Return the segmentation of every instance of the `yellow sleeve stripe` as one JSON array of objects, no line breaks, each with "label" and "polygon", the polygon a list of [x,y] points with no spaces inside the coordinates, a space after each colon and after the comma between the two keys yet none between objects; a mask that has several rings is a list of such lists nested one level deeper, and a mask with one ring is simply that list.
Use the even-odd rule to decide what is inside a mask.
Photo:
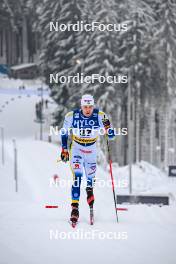
[{"label": "yellow sleeve stripe", "polygon": [[105,113],[101,111],[99,111],[99,115],[105,115]]},{"label": "yellow sleeve stripe", "polygon": [[73,116],[73,111],[69,112],[68,112],[65,117],[68,117]]}]

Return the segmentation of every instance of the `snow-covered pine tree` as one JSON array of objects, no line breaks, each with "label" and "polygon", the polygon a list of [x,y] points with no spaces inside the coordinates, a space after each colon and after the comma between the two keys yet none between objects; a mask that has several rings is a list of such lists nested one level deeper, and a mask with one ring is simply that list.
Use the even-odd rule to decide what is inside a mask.
[{"label": "snow-covered pine tree", "polygon": [[[84,74],[87,75],[99,74],[99,76],[104,76],[105,78],[108,76],[113,76],[124,75],[125,73],[119,63],[122,59],[118,49],[119,37],[121,33],[120,31],[103,31],[97,30],[92,32],[87,43],[83,46],[82,53],[84,64]],[[100,108],[105,111],[113,122],[114,127],[120,127],[121,123],[119,111],[121,92],[123,85],[115,83],[111,84],[105,81],[101,83],[95,80],[95,82],[90,84],[84,84],[83,88],[82,93],[89,92],[93,94]],[[101,24],[117,24],[124,21],[117,16],[118,7],[114,0],[108,1],[105,0],[101,1],[96,0],[92,4],[92,14],[91,21],[95,21]],[[121,155],[119,151],[117,151],[117,145],[113,144],[112,154],[113,153],[114,160],[119,162],[119,158]]]},{"label": "snow-covered pine tree", "polygon": [[29,57],[29,61],[32,62],[39,59],[38,58],[38,57],[41,44],[41,36],[40,31],[38,26],[39,24],[39,15],[40,11],[43,6],[43,2],[39,0],[34,0],[36,1],[31,0],[27,0],[26,7],[27,20],[28,30],[28,39]]},{"label": "snow-covered pine tree", "polygon": [[156,55],[161,66],[160,69],[163,77],[164,89],[161,96],[160,105],[160,115],[162,122],[160,122],[160,128],[161,134],[160,138],[161,154],[161,160],[163,163],[164,168],[166,168],[168,163],[168,139],[170,123],[173,120],[169,120],[172,115],[171,112],[171,108],[173,97],[173,93],[175,94],[176,89],[175,88],[176,76],[175,74],[176,56],[176,2],[173,0],[164,0],[166,1],[161,0],[158,4],[157,13],[157,18],[156,31],[154,35],[154,47]]},{"label": "snow-covered pine tree", "polygon": [[26,10],[26,2],[27,0],[16,1],[16,2],[12,0],[2,0],[0,3],[0,24],[2,27],[2,31],[5,30],[5,37],[4,37],[6,44],[6,53],[7,63],[8,65],[15,64],[28,61],[28,46],[27,31]]},{"label": "snow-covered pine tree", "polygon": [[[43,10],[41,12],[41,20],[40,24],[43,35],[44,44],[41,56],[41,61],[44,66],[45,76],[49,82],[49,73],[57,74],[58,80],[62,75],[66,76],[73,75],[73,67],[75,63],[74,58],[77,52],[76,39],[77,32],[75,32],[72,30],[59,31],[57,32],[53,31],[49,31],[49,22],[58,22],[59,26],[61,24],[69,25],[67,24],[75,24],[76,22],[81,20],[81,13],[78,0],[67,1],[63,0],[58,1],[54,0],[50,1],[46,0],[44,4]],[[58,126],[63,120],[63,117],[70,107],[70,101],[69,99],[70,95],[74,93],[74,85],[71,83],[64,83],[60,82],[57,84],[49,84],[51,89],[52,96],[58,105],[58,109],[55,114],[56,122]]]},{"label": "snow-covered pine tree", "polygon": [[151,46],[152,32],[152,28],[154,24],[154,14],[152,8],[144,1],[134,1],[128,0],[127,3],[129,14],[127,14],[130,21],[129,24],[129,29],[127,33],[124,37],[124,41],[122,43],[122,47],[126,45],[127,49],[125,49],[127,68],[129,68],[129,72],[131,81],[131,104],[133,116],[133,125],[131,133],[133,134],[134,149],[133,160],[138,162],[141,158],[141,129],[140,125],[142,116],[141,116],[143,104],[141,104],[141,98],[144,98],[143,93],[145,93],[145,89],[147,88],[146,84],[144,83],[144,79],[152,77],[148,75],[151,75],[149,63]]},{"label": "snow-covered pine tree", "polygon": [[[80,31],[76,32],[75,37],[75,54],[72,58],[72,67],[70,67],[69,71],[71,75],[75,75],[80,74],[78,75],[84,74],[85,64],[85,60],[87,57],[87,52],[86,52],[88,48],[91,44],[91,36],[92,32],[83,30],[84,31]],[[92,1],[92,0],[88,1],[86,0],[82,0],[77,2],[80,10],[80,18],[79,16],[80,21],[78,22],[82,22],[85,24],[90,23],[92,20],[93,15],[94,11],[92,7],[93,2]],[[84,92],[83,91],[84,83],[77,83],[76,85],[72,85],[70,95],[68,99],[69,101],[69,105],[71,105],[73,109],[80,106],[80,99],[82,95]]]}]

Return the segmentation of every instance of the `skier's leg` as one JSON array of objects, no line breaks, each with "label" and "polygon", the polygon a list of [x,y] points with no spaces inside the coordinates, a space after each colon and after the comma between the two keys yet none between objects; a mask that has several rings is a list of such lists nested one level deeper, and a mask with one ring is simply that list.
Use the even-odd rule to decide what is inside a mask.
[{"label": "skier's leg", "polygon": [[74,152],[71,161],[71,167],[73,175],[73,183],[71,193],[72,191],[72,202],[79,203],[80,193],[81,180],[83,175],[83,165],[82,158],[79,154],[75,153]]},{"label": "skier's leg", "polygon": [[93,145],[93,147],[91,147],[91,153],[84,154],[85,168],[85,172],[87,180],[87,185],[86,189],[87,195],[87,201],[90,207],[92,207],[94,202],[94,198],[93,189],[95,180],[96,168],[96,149]]},{"label": "skier's leg", "polygon": [[82,154],[78,152],[80,151],[75,147],[72,147],[71,151],[70,160],[71,169],[73,174],[73,182],[71,192],[72,200],[71,204],[72,208],[71,217],[71,221],[77,221],[79,216],[79,205],[80,191],[81,181],[83,174],[83,159],[81,155]]}]

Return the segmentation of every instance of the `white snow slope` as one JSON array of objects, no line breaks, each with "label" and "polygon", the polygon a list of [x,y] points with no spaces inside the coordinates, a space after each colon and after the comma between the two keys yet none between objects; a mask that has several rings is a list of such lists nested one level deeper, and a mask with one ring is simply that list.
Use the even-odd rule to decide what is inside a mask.
[{"label": "white snow slope", "polygon": [[[80,222],[75,230],[68,223],[70,212],[70,188],[72,176],[69,165],[55,161],[59,155],[59,147],[53,144],[34,140],[35,126],[33,122],[34,118],[34,105],[38,98],[34,96],[29,98],[23,97],[19,100],[15,100],[8,104],[0,115],[0,126],[4,125],[7,136],[5,142],[5,164],[0,166],[0,264],[15,264],[76,263],[103,263],[168,264],[176,264],[175,250],[176,238],[176,208],[175,203],[176,183],[167,179],[167,176],[149,164],[143,162],[133,167],[134,192],[168,193],[171,197],[171,205],[160,207],[156,206],[136,205],[127,206],[128,211],[118,211],[119,223],[116,223],[111,187],[100,185],[98,180],[95,189],[95,226],[90,226],[88,220],[89,214],[84,185],[84,181],[81,189],[80,210]],[[13,152],[12,137],[17,139],[18,159],[18,193],[15,192],[14,169],[13,165],[14,159]],[[115,180],[127,180],[128,168],[114,168],[114,174]],[[109,172],[98,166],[97,175],[98,179],[105,180],[109,179]],[[0,94],[0,105],[12,97],[9,95]],[[54,174],[59,176],[58,185],[51,184]],[[44,205],[58,205],[58,209],[46,209]]]}]

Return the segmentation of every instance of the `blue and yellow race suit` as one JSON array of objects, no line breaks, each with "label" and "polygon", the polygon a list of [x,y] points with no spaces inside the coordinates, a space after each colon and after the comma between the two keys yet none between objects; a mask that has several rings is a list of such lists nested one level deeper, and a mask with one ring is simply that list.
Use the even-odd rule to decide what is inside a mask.
[{"label": "blue and yellow race suit", "polygon": [[[78,203],[80,196],[80,189],[81,181],[83,174],[83,170],[86,176],[87,182],[87,186],[93,187],[94,180],[96,171],[96,166],[97,150],[96,143],[99,134],[103,134],[104,130],[104,126],[102,120],[107,118],[106,114],[98,109],[94,108],[92,115],[89,117],[84,116],[81,109],[77,109],[66,114],[63,126],[61,130],[62,132],[61,138],[62,148],[68,149],[68,137],[70,133],[72,141],[70,151],[70,163],[74,178],[74,182],[73,183],[71,193],[72,191],[72,203]],[[108,135],[109,139],[114,138],[114,129],[110,127]]]}]

